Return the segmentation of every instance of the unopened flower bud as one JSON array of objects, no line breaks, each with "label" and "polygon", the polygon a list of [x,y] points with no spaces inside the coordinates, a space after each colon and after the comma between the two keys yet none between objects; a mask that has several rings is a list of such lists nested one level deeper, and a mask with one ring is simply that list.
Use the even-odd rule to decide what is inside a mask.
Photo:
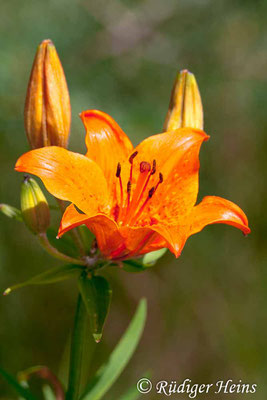
[{"label": "unopened flower bud", "polygon": [[63,69],[55,47],[50,40],[44,40],[38,47],[32,69],[27,92],[24,116],[25,128],[31,149],[54,145],[67,148],[68,142],[71,119],[71,109],[68,89]]},{"label": "unopened flower bud", "polygon": [[21,211],[14,207],[7,204],[0,204],[0,209],[1,213],[2,213],[6,216],[10,218],[15,219],[19,221],[22,221]]},{"label": "unopened flower bud", "polygon": [[171,96],[170,103],[164,125],[164,131],[169,131],[181,128],[188,127],[200,129],[203,129],[203,111],[201,98],[197,83],[194,75],[186,70],[182,70],[178,75],[173,88]]},{"label": "unopened flower bud", "polygon": [[21,206],[22,216],[24,221],[27,226],[32,232],[36,234],[41,233],[45,233],[49,226],[50,222],[50,212],[48,204],[46,199],[41,189],[35,180],[26,175],[22,184],[21,191]]}]

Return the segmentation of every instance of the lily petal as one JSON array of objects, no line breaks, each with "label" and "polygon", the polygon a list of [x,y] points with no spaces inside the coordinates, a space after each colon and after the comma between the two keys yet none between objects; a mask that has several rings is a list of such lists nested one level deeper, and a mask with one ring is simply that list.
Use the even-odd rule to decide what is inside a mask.
[{"label": "lily petal", "polygon": [[89,217],[88,215],[79,213],[73,204],[70,204],[66,209],[63,215],[58,233],[59,238],[68,231],[80,225],[85,224],[91,232],[95,235],[99,248],[103,255],[107,257],[114,251],[121,246],[124,241],[123,237],[120,235],[118,227],[116,223],[112,219],[107,216],[103,214],[99,214],[93,215]]},{"label": "lily petal", "polygon": [[190,213],[197,199],[198,189],[199,151],[202,143],[210,138],[202,131],[197,129],[187,128],[182,128],[177,130],[149,137],[139,144],[136,149],[138,152],[134,166],[136,176],[138,173],[139,163],[143,161],[147,161],[152,164],[154,159],[156,162],[156,173],[152,176],[147,191],[152,185],[155,187],[159,178],[159,172],[163,175],[163,183],[159,185],[156,192],[149,201],[146,210],[143,214],[156,219],[165,223],[171,224],[179,218]]},{"label": "lily petal", "polygon": [[41,178],[48,191],[59,199],[71,201],[80,209],[89,216],[108,209],[109,203],[107,184],[103,173],[97,164],[90,159],[80,154],[74,153],[60,147],[52,146],[30,151],[21,156],[16,163],[15,170],[30,173],[36,175]]},{"label": "lily petal", "polygon": [[100,250],[107,258],[120,259],[132,257],[162,248],[162,247],[166,247],[166,240],[149,228],[134,228],[126,227],[118,228],[117,224],[108,217],[102,214],[100,214],[90,217],[85,214],[80,214],[72,203],[66,209],[61,221],[60,227],[58,233],[59,238],[68,231],[80,225],[85,224],[92,232],[96,237]]},{"label": "lily petal", "polygon": [[166,241],[166,246],[164,246],[170,248],[169,249],[175,256],[177,258],[179,257],[185,244],[187,238],[186,231],[186,227],[181,225],[180,226],[175,224],[173,225],[166,225],[160,224],[152,227],[152,229],[156,232]]},{"label": "lily petal", "polygon": [[77,210],[74,205],[75,204],[70,204],[65,210],[64,214],[63,214],[58,232],[58,237],[60,237],[70,230],[81,225],[86,224],[90,218],[86,214],[80,213]]},{"label": "lily petal", "polygon": [[220,197],[214,196],[207,196],[196,206],[195,206],[190,217],[191,223],[190,228],[188,232],[188,236],[196,233],[201,231],[204,227],[211,224],[220,223],[231,225],[241,230],[245,234],[250,234],[250,229],[248,226],[248,221],[246,216],[239,206],[232,202]]},{"label": "lily petal", "polygon": [[85,140],[87,148],[86,156],[96,162],[102,170],[112,191],[115,191],[116,177],[116,171],[118,163],[122,163],[129,156],[133,149],[133,145],[128,137],[119,126],[112,117],[105,113],[97,110],[89,110],[81,112],[80,116],[85,127],[86,131],[86,136]]}]

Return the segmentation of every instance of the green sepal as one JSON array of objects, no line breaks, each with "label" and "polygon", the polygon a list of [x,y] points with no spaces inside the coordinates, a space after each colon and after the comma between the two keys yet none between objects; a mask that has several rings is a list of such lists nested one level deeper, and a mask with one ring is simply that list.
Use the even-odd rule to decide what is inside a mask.
[{"label": "green sepal", "polygon": [[7,204],[2,204],[4,203],[0,204],[0,211],[6,216],[10,218],[15,219],[18,221],[22,222],[23,221],[22,214],[20,210],[14,207]]},{"label": "green sepal", "polygon": [[15,391],[19,394],[22,399],[29,400],[37,400],[35,396],[26,388],[25,388],[11,375],[7,372],[1,368],[0,369],[0,373],[2,376]]},{"label": "green sepal", "polygon": [[49,241],[53,247],[54,247],[59,251],[71,257],[75,257],[79,256],[79,252],[73,241],[68,233],[67,233],[63,236],[57,239],[57,231],[55,228],[49,227],[46,233]]},{"label": "green sepal", "polygon": [[80,292],[86,308],[89,318],[91,332],[95,341],[98,343],[101,340],[103,328],[109,309],[112,295],[112,291],[108,282],[104,277],[98,276],[93,276],[89,277],[86,273],[82,273],[80,277],[78,283]]},{"label": "green sepal", "polygon": [[76,276],[76,278],[80,274],[84,267],[80,265],[69,264],[50,269],[42,273],[37,275],[26,281],[12,286],[5,290],[4,295],[9,294],[13,290],[32,285],[41,285],[53,283],[65,280]]}]

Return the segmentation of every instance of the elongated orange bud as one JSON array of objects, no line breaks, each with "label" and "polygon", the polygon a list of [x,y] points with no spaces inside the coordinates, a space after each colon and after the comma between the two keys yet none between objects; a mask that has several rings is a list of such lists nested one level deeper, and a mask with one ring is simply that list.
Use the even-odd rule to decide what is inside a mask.
[{"label": "elongated orange bud", "polygon": [[184,127],[189,127],[203,129],[203,111],[201,98],[197,83],[194,75],[186,70],[182,70],[178,75],[174,84],[171,96],[169,107],[164,125],[164,131],[169,131]]},{"label": "elongated orange bud", "polygon": [[38,148],[46,146],[55,145],[67,148],[71,119],[71,109],[68,89],[63,69],[54,45],[50,40],[44,40],[38,47],[32,69],[27,92],[24,116],[25,128],[31,148]]}]

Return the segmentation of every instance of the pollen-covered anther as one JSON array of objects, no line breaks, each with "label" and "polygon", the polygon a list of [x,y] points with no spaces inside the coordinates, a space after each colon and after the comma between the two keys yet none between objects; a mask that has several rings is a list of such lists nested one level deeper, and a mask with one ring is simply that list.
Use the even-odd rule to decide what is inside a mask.
[{"label": "pollen-covered anther", "polygon": [[132,181],[133,167],[133,161],[136,156],[137,156],[138,152],[139,151],[135,151],[129,158],[129,160],[128,160],[131,165],[130,172],[130,181]]},{"label": "pollen-covered anther", "polygon": [[[119,180],[120,188],[120,212],[123,205],[123,189],[121,175],[121,165],[119,162],[117,165],[116,176]],[[118,217],[119,219],[119,216]]]},{"label": "pollen-covered anther", "polygon": [[151,175],[154,175],[156,171],[156,161],[154,158],[152,166]]},{"label": "pollen-covered anther", "polygon": [[151,198],[153,195],[155,191],[155,187],[153,187],[149,190],[148,197],[149,198]]},{"label": "pollen-covered anther", "polygon": [[136,151],[129,157],[129,161],[131,165],[132,164],[134,159],[137,155],[138,153],[138,151]]},{"label": "pollen-covered anther", "polygon": [[119,163],[117,164],[116,177],[119,178],[120,177],[121,171],[121,164]]},{"label": "pollen-covered anther", "polygon": [[130,194],[131,192],[132,182],[129,180],[127,184],[127,193]]}]

